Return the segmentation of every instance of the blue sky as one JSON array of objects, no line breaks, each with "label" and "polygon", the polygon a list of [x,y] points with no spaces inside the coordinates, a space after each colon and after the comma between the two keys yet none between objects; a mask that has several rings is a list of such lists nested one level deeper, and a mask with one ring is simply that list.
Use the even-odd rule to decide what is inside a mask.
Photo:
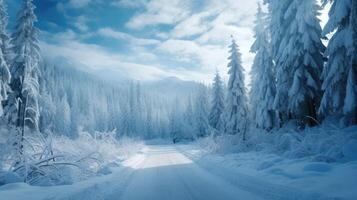
[{"label": "blue sky", "polygon": [[[219,70],[226,79],[227,68],[228,46],[230,42],[230,35],[234,36],[241,49],[244,69],[248,72],[255,56],[249,52],[250,46],[254,41],[252,29],[258,0],[120,0],[35,0],[37,17],[39,21],[37,25],[41,31],[41,47],[44,58],[58,65],[69,65],[101,76],[108,79],[116,79],[124,77],[140,80],[154,80],[174,76],[186,80],[210,82],[215,71]],[[10,27],[13,26],[15,16],[21,2],[20,0],[6,0],[9,8],[10,22]]]}]

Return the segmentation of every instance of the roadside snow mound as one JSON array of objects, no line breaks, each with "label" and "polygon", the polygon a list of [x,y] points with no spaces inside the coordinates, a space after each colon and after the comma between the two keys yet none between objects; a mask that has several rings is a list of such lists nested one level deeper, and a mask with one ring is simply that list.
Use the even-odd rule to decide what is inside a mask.
[{"label": "roadside snow mound", "polygon": [[303,130],[300,129],[292,123],[291,123],[286,126],[278,130],[274,130],[270,132],[258,129],[251,129],[247,134],[248,138],[246,142],[241,142],[238,136],[213,136],[202,138],[197,141],[197,144],[208,152],[215,153],[233,153],[255,151],[262,151],[268,153],[272,153],[289,158],[308,158],[313,161],[330,163],[333,162],[345,162],[357,160],[357,126],[342,128],[337,126],[332,123],[328,123],[317,127],[308,127]]}]

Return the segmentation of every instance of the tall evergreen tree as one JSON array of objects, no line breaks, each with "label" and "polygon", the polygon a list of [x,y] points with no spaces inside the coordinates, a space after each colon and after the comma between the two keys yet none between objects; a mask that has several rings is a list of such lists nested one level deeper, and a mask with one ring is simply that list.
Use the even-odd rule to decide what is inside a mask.
[{"label": "tall evergreen tree", "polygon": [[243,69],[241,63],[241,55],[239,51],[239,48],[234,39],[233,38],[229,53],[230,52],[228,68],[229,68],[229,80],[227,88],[228,89],[227,94],[225,113],[225,132],[228,134],[241,134],[242,139],[245,140],[245,136],[247,119],[247,108],[246,104],[247,100],[246,95],[246,89],[244,85],[244,78]]},{"label": "tall evergreen tree", "polygon": [[286,13],[293,13],[286,35],[287,43],[283,54],[287,54],[288,60],[286,64],[290,66],[292,74],[293,82],[289,89],[289,110],[293,115],[296,118],[310,125],[314,125],[317,117],[316,113],[318,108],[321,96],[321,84],[320,77],[324,62],[323,59],[323,54],[325,48],[321,40],[322,36],[322,32],[319,21],[317,17],[319,15],[318,10],[320,9],[315,0],[294,0],[289,6]]},{"label": "tall evergreen tree", "polygon": [[38,105],[39,85],[38,81],[39,73],[40,51],[38,37],[39,31],[34,25],[37,20],[34,11],[35,7],[32,0],[24,0],[21,10],[19,11],[18,18],[14,33],[12,37],[13,51],[15,55],[14,62],[12,63],[11,72],[12,78],[10,84],[12,91],[8,101],[10,122],[21,130],[19,133],[17,141],[14,145],[18,147],[18,151],[22,156],[25,126],[35,131],[38,130],[39,112]]},{"label": "tall evergreen tree", "polygon": [[180,112],[178,111],[180,110],[179,106],[179,102],[178,98],[176,98],[174,107],[173,108],[169,115],[169,132],[170,136],[173,140],[174,143],[178,142],[181,137],[182,131],[182,117]]},{"label": "tall evergreen tree", "polygon": [[320,81],[319,77],[323,66],[323,55],[324,47],[321,41],[321,30],[317,16],[319,8],[314,0],[268,0],[271,17],[270,27],[272,35],[272,48],[273,56],[276,66],[276,76],[277,80],[276,91],[277,91],[274,102],[274,108],[279,111],[281,124],[289,119],[296,118],[307,122],[312,125],[316,116],[316,112],[320,98]]},{"label": "tall evergreen tree", "polygon": [[210,132],[210,128],[209,121],[208,117],[209,117],[208,111],[209,109],[208,104],[207,90],[206,86],[202,85],[201,84],[198,88],[197,95],[195,103],[195,110],[194,108],[195,114],[195,129],[197,137],[202,137],[207,136]]},{"label": "tall evergreen tree", "polygon": [[3,0],[0,0],[0,24],[1,22],[0,38],[1,42],[0,47],[3,53],[6,62],[9,66],[11,63],[12,58],[11,43],[11,39],[7,31],[8,19],[7,7]]},{"label": "tall evergreen tree", "polygon": [[217,70],[214,80],[213,87],[213,93],[212,104],[209,117],[209,120],[211,127],[215,128],[217,130],[222,130],[223,127],[222,114],[224,111],[224,97],[223,84],[220,76]]},{"label": "tall evergreen tree", "polygon": [[67,95],[64,95],[64,96],[57,100],[56,106],[57,104],[56,111],[56,117],[55,119],[57,124],[57,128],[56,132],[63,135],[70,137],[71,137],[70,133],[71,117],[71,113],[69,103],[68,105]]},{"label": "tall evergreen tree", "polygon": [[256,17],[255,26],[254,30],[256,39],[254,43],[251,48],[251,52],[256,54],[252,68],[251,73],[252,81],[252,85],[250,95],[250,100],[251,102],[253,123],[259,128],[270,129],[274,126],[275,122],[275,112],[273,108],[274,99],[276,91],[275,84],[275,80],[273,72],[274,65],[272,60],[270,44],[269,39],[269,31],[267,26],[268,20],[267,15],[262,10],[260,4],[258,6],[258,11]]},{"label": "tall evergreen tree", "polygon": [[325,54],[328,60],[322,74],[323,83],[322,88],[324,92],[319,111],[325,115],[332,114],[354,114],[357,118],[357,102],[356,65],[356,56],[357,52],[356,45],[356,2],[353,0],[333,0],[331,8],[329,12],[329,19],[322,33],[326,35],[334,31],[335,32],[330,40]]},{"label": "tall evergreen tree", "polygon": [[142,134],[144,134],[144,138],[149,139],[154,133],[154,122],[153,117],[152,102],[150,98],[145,98],[145,107],[144,105],[146,115],[145,118],[145,120],[143,120],[144,126],[143,124],[143,129],[144,129]]},{"label": "tall evergreen tree", "polygon": [[5,101],[10,90],[9,84],[10,82],[11,74],[10,76],[9,65],[9,60],[10,62],[9,53],[9,37],[6,30],[7,25],[8,15],[7,17],[6,7],[3,0],[0,0],[0,116],[4,115],[3,114],[3,101]]},{"label": "tall evergreen tree", "polygon": [[138,105],[136,88],[133,82],[130,83],[129,94],[129,103],[128,101],[129,109],[129,114],[128,112],[129,121],[127,125],[128,125],[128,131],[130,132],[126,133],[130,136],[134,136],[137,132],[138,111]]},{"label": "tall evergreen tree", "polygon": [[184,113],[183,112],[184,118],[184,122],[185,128],[184,132],[188,139],[194,139],[195,133],[194,126],[195,128],[195,114],[193,108],[191,94],[188,99],[188,101],[186,109]]},{"label": "tall evergreen tree", "polygon": [[292,74],[292,70],[290,67],[291,62],[285,48],[288,44],[289,38],[287,37],[288,33],[287,27],[289,27],[290,22],[293,18],[292,12],[288,13],[286,11],[293,0],[265,0],[265,2],[269,3],[268,5],[271,21],[270,19],[271,42],[271,47],[273,59],[275,63],[276,85],[276,93],[274,101],[274,108],[279,114],[280,125],[286,121],[291,117],[289,113],[288,104],[288,93],[293,79]]}]

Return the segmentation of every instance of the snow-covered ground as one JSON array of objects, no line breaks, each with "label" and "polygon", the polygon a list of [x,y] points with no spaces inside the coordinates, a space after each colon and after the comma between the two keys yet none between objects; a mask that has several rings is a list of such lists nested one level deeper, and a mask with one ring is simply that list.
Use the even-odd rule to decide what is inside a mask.
[{"label": "snow-covered ground", "polygon": [[[242,143],[240,139],[235,136],[224,135],[224,136],[202,138],[193,145],[189,145],[191,150],[184,149],[185,154],[197,163],[209,169],[218,166],[221,170],[209,170],[213,172],[219,172],[219,175],[225,177],[233,183],[242,184],[246,184],[252,179],[248,178],[244,181],[241,181],[245,174],[268,182],[286,186],[305,192],[318,194],[323,197],[347,199],[357,199],[356,181],[357,173],[357,126],[344,127],[340,125],[338,120],[330,119],[320,126],[301,129],[293,124],[289,124],[278,130],[270,132],[266,132],[259,130],[251,129],[246,142]],[[251,182],[251,189],[259,193],[263,193],[267,191],[256,190],[255,182]]]},{"label": "snow-covered ground", "polygon": [[0,187],[0,197],[6,197],[6,199],[34,199],[38,200],[45,199],[83,199],[87,200],[96,199],[121,199],[125,200],[148,199],[199,199],[209,200],[214,199],[345,199],[356,199],[357,193],[355,189],[357,173],[357,162],[351,162],[335,164],[329,164],[309,161],[305,159],[287,159],[276,155],[256,152],[220,155],[208,153],[199,146],[191,144],[181,144],[177,145],[167,144],[152,144],[143,147],[140,152],[122,162],[119,167],[109,167],[107,175],[102,175],[69,185],[45,187],[31,186],[21,183],[8,184]]},{"label": "snow-covered ground", "polygon": [[114,169],[112,174],[94,178],[71,185],[47,187],[39,187],[31,186],[21,183],[10,184],[0,187],[0,196],[10,199],[78,199],[119,199],[128,200],[151,199],[176,199],[180,200],[185,199],[236,199],[237,196],[247,199],[261,199],[259,196],[236,187],[223,179],[213,175],[196,164],[177,150],[175,146],[169,145],[157,145],[153,146],[148,146],[140,153],[123,162],[123,166]]},{"label": "snow-covered ground", "polygon": [[192,145],[188,145],[182,148],[185,155],[202,167],[215,174],[225,179],[231,183],[254,193],[260,194],[268,199],[352,199],[357,199],[357,192],[356,188],[357,182],[357,161],[341,163],[334,163],[316,162],[312,161],[308,158],[292,159],[288,159],[278,155],[259,152],[234,153],[230,154],[214,154],[203,151],[200,147],[196,147]]}]

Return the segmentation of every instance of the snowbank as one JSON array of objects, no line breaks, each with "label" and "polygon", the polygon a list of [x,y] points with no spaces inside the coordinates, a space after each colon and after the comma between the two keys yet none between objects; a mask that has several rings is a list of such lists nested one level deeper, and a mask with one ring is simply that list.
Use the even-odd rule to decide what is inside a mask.
[{"label": "snowbank", "polygon": [[244,144],[237,136],[226,136],[208,137],[200,139],[196,143],[208,152],[215,153],[233,153],[255,151],[277,154],[287,158],[308,158],[312,161],[318,161],[330,163],[335,162],[347,162],[357,160],[357,126],[353,126],[345,128],[341,128],[329,123],[321,126],[309,128],[302,130],[292,124],[275,131],[268,132],[258,129],[252,129],[247,133],[248,139]]},{"label": "snowbank", "polygon": [[219,166],[221,171],[225,169],[229,172],[225,173],[221,172],[217,175],[223,176],[234,181],[239,182],[232,177],[232,173],[244,174],[250,176],[266,181],[277,184],[291,187],[308,192],[320,194],[325,197],[348,199],[357,199],[357,192],[356,188],[357,182],[357,126],[342,128],[329,124],[318,127],[308,128],[302,131],[292,125],[270,133],[259,130],[251,130],[248,141],[244,144],[235,136],[223,136],[203,138],[196,142],[196,148],[186,150],[188,156],[203,166],[210,167],[215,165]]}]

